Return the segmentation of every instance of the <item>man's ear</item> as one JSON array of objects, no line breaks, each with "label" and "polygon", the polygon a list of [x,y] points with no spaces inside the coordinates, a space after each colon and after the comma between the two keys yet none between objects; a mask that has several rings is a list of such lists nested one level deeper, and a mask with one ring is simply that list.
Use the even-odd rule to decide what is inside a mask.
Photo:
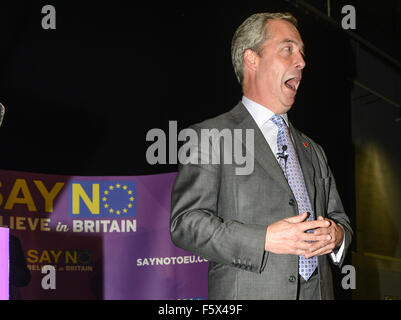
[{"label": "man's ear", "polygon": [[244,53],[244,67],[254,71],[256,70],[258,63],[258,57],[257,53],[250,49],[246,49]]}]

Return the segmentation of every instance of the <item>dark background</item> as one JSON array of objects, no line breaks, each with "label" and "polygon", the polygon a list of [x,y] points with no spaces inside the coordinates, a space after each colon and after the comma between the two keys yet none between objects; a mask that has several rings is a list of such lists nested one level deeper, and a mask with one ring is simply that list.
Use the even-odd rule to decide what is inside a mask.
[{"label": "dark background", "polygon": [[[295,126],[324,147],[347,212],[355,226],[354,148],[352,142],[351,107],[350,93],[355,72],[355,56],[350,46],[350,37],[346,32],[318,17],[297,1],[270,1],[235,2],[227,1],[211,2],[167,1],[158,3],[151,1],[136,2],[114,1],[2,1],[0,5],[0,101],[6,106],[7,112],[1,131],[2,160],[0,169],[71,175],[140,175],[176,171],[176,165],[148,165],[145,152],[151,143],[146,141],[146,133],[153,128],[160,128],[168,133],[168,121],[177,120],[179,130],[192,124],[230,110],[241,98],[241,89],[236,80],[231,63],[230,51],[231,39],[236,28],[251,14],[264,11],[291,11],[298,19],[306,50],[306,67],[297,100],[289,115]],[[357,14],[357,33],[396,59],[401,59],[400,1],[335,1],[331,0],[331,15],[338,23],[342,20],[341,7],[347,4],[355,5]],[[47,3],[56,7],[56,30],[45,30],[41,28],[42,8]],[[326,13],[327,1],[303,1]],[[351,293],[337,288],[336,293],[338,298],[349,298]],[[342,277],[337,270],[334,277]]]}]

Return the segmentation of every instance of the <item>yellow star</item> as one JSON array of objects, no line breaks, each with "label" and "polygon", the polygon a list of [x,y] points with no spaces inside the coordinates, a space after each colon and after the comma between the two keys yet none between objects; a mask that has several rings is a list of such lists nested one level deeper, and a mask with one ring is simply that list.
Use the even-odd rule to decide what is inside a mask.
[{"label": "yellow star", "polygon": [[112,208],[108,211],[111,213],[115,212],[114,211]]},{"label": "yellow star", "polygon": [[115,188],[113,186],[109,186],[109,189],[112,190]]},{"label": "yellow star", "polygon": [[105,190],[104,193],[106,195],[110,194],[109,193],[109,191]]},{"label": "yellow star", "polygon": [[123,210],[124,213],[127,213],[127,209],[125,207]]},{"label": "yellow star", "polygon": [[132,194],[132,190],[130,190],[129,189],[128,194]]},{"label": "yellow star", "polygon": [[110,206],[106,203],[104,206],[106,209]]},{"label": "yellow star", "polygon": [[119,211],[121,210],[118,210],[116,212],[118,216],[121,212]]},{"label": "yellow star", "polygon": [[129,199],[130,201],[134,201],[134,197],[130,197]]},{"label": "yellow star", "polygon": [[124,191],[125,190],[128,188],[125,184],[123,187]]},{"label": "yellow star", "polygon": [[120,188],[121,185],[120,184],[116,184],[116,187],[119,188]]},{"label": "yellow star", "polygon": [[102,201],[106,202],[104,201],[107,201],[107,199],[108,198],[104,197],[103,196]]},{"label": "yellow star", "polygon": [[128,204],[128,207],[131,208],[132,206],[132,204]]}]

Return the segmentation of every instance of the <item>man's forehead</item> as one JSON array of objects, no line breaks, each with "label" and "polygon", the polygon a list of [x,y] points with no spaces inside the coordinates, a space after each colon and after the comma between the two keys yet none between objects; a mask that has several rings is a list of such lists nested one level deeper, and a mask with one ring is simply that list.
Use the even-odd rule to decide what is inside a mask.
[{"label": "man's forehead", "polygon": [[275,19],[268,22],[266,26],[269,34],[269,38],[273,38],[275,40],[279,43],[292,43],[298,46],[299,48],[304,49],[304,44],[298,31],[296,27],[291,23],[285,20],[281,19]]}]

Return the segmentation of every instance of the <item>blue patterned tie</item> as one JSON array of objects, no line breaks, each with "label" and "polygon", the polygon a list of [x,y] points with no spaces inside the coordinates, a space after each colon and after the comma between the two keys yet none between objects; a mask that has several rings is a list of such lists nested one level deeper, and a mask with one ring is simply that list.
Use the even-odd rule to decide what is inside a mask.
[{"label": "blue patterned tie", "polygon": [[[298,207],[299,215],[305,212],[309,212],[309,216],[306,221],[314,220],[314,213],[312,209],[310,200],[307,191],[304,178],[292,140],[290,136],[289,130],[282,117],[278,115],[274,115],[271,120],[278,128],[277,145],[280,156],[279,158],[279,162],[290,187],[295,197]],[[307,259],[303,256],[299,256],[299,274],[306,280],[308,280],[315,270],[318,264],[318,261],[316,256]],[[313,232],[312,230],[308,231],[309,232]]]}]

